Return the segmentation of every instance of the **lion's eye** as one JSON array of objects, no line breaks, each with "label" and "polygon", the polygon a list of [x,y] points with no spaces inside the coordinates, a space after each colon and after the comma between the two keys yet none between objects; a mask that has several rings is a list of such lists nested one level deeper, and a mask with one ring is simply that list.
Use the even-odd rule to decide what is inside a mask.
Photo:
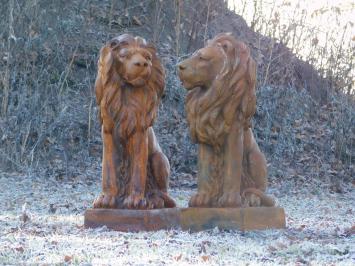
[{"label": "lion's eye", "polygon": [[123,49],[119,52],[119,56],[122,58],[124,58],[128,56],[129,52],[127,49]]},{"label": "lion's eye", "polygon": [[149,55],[147,55],[146,58],[149,62],[150,61],[152,60],[152,57]]},{"label": "lion's eye", "polygon": [[205,57],[200,55],[199,58],[200,60],[207,61],[209,59]]}]

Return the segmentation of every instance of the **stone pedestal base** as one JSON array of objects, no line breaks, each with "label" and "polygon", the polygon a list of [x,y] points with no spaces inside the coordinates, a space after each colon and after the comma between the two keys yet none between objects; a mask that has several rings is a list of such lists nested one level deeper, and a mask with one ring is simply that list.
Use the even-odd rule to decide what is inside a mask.
[{"label": "stone pedestal base", "polygon": [[90,228],[105,226],[111,229],[119,231],[131,232],[140,231],[154,231],[164,229],[178,229],[196,231],[200,231],[210,229],[217,227],[221,229],[228,229],[246,231],[252,230],[275,229],[285,228],[285,213],[283,208],[273,207],[255,207],[251,208],[178,208],[166,209],[144,210],[108,209],[88,209],[85,213],[85,227]]},{"label": "stone pedestal base", "polygon": [[249,208],[187,208],[181,209],[180,221],[180,225],[183,230],[200,231],[210,229],[217,227],[221,229],[235,229],[243,231],[254,230],[285,228],[285,214],[283,208],[271,207],[251,207]]},{"label": "stone pedestal base", "polygon": [[117,231],[131,232],[144,231],[155,231],[164,229],[179,228],[179,209],[175,208],[170,208],[168,209],[138,210],[116,209],[86,209],[84,223],[85,227],[89,227],[92,228],[104,226]]}]

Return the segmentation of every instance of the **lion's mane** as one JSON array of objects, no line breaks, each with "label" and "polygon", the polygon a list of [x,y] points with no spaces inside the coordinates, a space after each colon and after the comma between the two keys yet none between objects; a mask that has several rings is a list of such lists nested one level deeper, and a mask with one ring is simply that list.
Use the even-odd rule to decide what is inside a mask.
[{"label": "lion's mane", "polygon": [[[224,135],[229,132],[232,123],[236,120],[240,122],[242,126],[246,128],[250,127],[250,120],[255,111],[255,104],[256,98],[255,94],[256,72],[256,66],[255,61],[251,58],[249,48],[242,42],[238,41],[228,34],[219,34],[207,44],[210,45],[215,45],[221,48],[224,58],[224,65],[217,77],[209,88],[196,87],[189,92],[186,99],[186,106],[187,118],[190,128],[191,137],[194,142],[206,143],[218,150],[222,147],[224,139]],[[223,40],[227,40],[234,45],[227,52],[219,45]]]},{"label": "lion's mane", "polygon": [[[153,123],[156,117],[159,102],[163,92],[165,84],[164,80],[165,76],[164,70],[156,54],[155,48],[147,44],[144,39],[126,34],[112,40],[100,50],[98,77],[96,81],[96,94],[97,102],[100,107],[101,112],[105,111],[113,122],[115,131],[121,139],[127,139],[132,136],[135,132],[147,130]],[[148,50],[152,55],[151,75],[145,86],[136,88],[131,85],[126,83],[122,78],[124,73],[120,73],[121,67],[119,66],[118,53],[121,46],[126,47],[130,45],[137,45],[141,48]]]}]

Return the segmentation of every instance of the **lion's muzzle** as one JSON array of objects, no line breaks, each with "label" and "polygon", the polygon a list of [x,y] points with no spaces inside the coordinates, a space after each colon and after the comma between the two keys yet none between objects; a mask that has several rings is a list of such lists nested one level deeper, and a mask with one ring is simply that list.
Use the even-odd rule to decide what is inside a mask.
[{"label": "lion's muzzle", "polygon": [[146,82],[149,78],[151,74],[151,61],[148,60],[138,53],[136,53],[129,58],[126,63],[126,70],[125,77],[126,81],[134,86],[138,86],[139,87],[145,85]]},{"label": "lion's muzzle", "polygon": [[180,62],[177,66],[178,71],[178,75],[183,85],[187,90],[192,89],[192,84],[190,84],[189,80],[191,80],[193,75],[193,72],[186,61],[187,60]]}]

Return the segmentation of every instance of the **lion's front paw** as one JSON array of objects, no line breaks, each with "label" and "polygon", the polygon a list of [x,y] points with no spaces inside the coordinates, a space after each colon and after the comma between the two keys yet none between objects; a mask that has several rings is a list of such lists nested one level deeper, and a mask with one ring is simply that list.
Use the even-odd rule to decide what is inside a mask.
[{"label": "lion's front paw", "polygon": [[112,195],[105,193],[101,193],[95,200],[93,204],[93,207],[96,208],[115,208],[116,206],[116,197]]},{"label": "lion's front paw", "polygon": [[230,207],[228,208],[235,207],[241,207],[242,203],[241,197],[239,193],[234,192],[231,192],[227,193],[223,193],[223,195],[219,198],[218,203],[219,207]]},{"label": "lion's front paw", "polygon": [[211,207],[211,198],[205,193],[198,193],[191,197],[191,199],[189,201],[189,207]]},{"label": "lion's front paw", "polygon": [[146,209],[147,207],[147,202],[144,196],[140,193],[136,193],[132,192],[124,201],[123,204],[125,208],[130,209]]}]

